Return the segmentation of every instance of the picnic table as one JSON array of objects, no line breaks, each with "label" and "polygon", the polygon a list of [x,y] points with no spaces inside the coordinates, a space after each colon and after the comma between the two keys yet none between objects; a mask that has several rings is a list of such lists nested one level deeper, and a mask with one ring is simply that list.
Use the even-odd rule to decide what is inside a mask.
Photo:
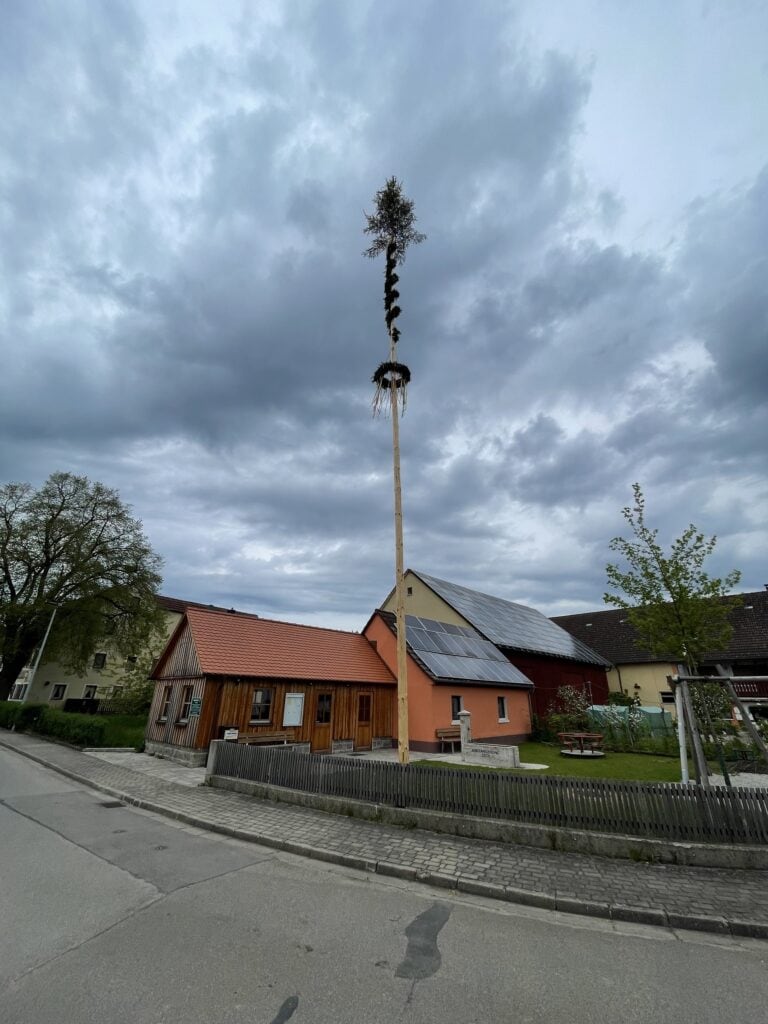
[{"label": "picnic table", "polygon": [[561,753],[567,756],[584,757],[601,757],[605,754],[602,748],[604,734],[588,732],[562,732],[557,735],[563,746]]}]

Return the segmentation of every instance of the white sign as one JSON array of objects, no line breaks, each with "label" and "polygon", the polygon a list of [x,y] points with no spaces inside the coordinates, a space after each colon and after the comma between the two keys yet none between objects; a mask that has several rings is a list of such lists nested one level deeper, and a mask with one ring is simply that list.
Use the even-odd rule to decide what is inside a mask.
[{"label": "white sign", "polygon": [[224,734],[223,738],[226,742],[226,740],[237,740],[239,735],[239,730],[235,728],[224,729]]},{"label": "white sign", "polygon": [[294,727],[301,726],[303,717],[304,693],[288,693],[285,697],[283,720],[283,727]]}]

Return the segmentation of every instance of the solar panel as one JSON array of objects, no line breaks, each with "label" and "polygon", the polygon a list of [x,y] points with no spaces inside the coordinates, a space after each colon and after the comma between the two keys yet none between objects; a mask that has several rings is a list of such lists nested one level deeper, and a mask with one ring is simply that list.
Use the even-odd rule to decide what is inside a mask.
[{"label": "solar panel", "polygon": [[[420,573],[414,573],[491,642],[515,649],[553,655],[591,664],[606,665],[606,661],[601,656],[535,609],[498,598]],[[444,629],[450,632],[457,628],[444,623]]]},{"label": "solar panel", "polygon": [[474,629],[408,615],[406,619],[406,636],[409,649],[435,680],[459,680],[469,682],[483,682],[523,686],[532,686],[531,681],[506,659],[504,655],[489,641],[480,636]]}]

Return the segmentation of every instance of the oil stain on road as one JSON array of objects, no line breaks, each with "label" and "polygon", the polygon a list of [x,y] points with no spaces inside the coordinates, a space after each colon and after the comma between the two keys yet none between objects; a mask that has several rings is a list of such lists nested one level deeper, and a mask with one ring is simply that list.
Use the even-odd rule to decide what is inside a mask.
[{"label": "oil stain on road", "polygon": [[446,904],[436,903],[419,915],[406,927],[405,932],[408,942],[405,956],[395,972],[397,977],[419,981],[432,976],[439,970],[441,963],[441,956],[437,943],[439,933],[450,917],[451,909]]}]

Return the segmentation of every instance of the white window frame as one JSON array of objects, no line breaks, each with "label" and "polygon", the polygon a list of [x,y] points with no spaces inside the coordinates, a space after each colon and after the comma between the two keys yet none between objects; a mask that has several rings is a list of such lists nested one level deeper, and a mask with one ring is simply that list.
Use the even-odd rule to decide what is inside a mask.
[{"label": "white window frame", "polygon": [[509,723],[508,708],[508,699],[507,695],[497,695],[497,712],[503,712],[503,714],[499,714],[498,719],[499,723]]},{"label": "white window frame", "polygon": [[[104,671],[106,667],[107,663],[107,656],[106,652],[94,652],[92,668],[97,671]],[[97,665],[97,659],[103,659],[103,663]]]},{"label": "white window frame", "polygon": [[167,684],[164,686],[163,695],[161,700],[160,713],[157,721],[166,722],[170,716],[171,707],[173,698],[173,686]]},{"label": "white window frame", "polygon": [[[83,699],[96,699],[98,688],[98,684],[89,684],[84,687],[83,695]],[[89,691],[93,690],[93,693],[89,695]]]},{"label": "white window frame", "polygon": [[185,685],[182,690],[180,713],[178,720],[178,724],[187,724],[189,720],[189,713],[193,696],[194,687],[191,685]]},{"label": "white window frame", "polygon": [[[51,693],[50,702],[56,701],[56,702],[64,700],[67,688],[67,684],[54,684]],[[57,697],[56,694],[59,689],[61,689],[61,696]]]}]

